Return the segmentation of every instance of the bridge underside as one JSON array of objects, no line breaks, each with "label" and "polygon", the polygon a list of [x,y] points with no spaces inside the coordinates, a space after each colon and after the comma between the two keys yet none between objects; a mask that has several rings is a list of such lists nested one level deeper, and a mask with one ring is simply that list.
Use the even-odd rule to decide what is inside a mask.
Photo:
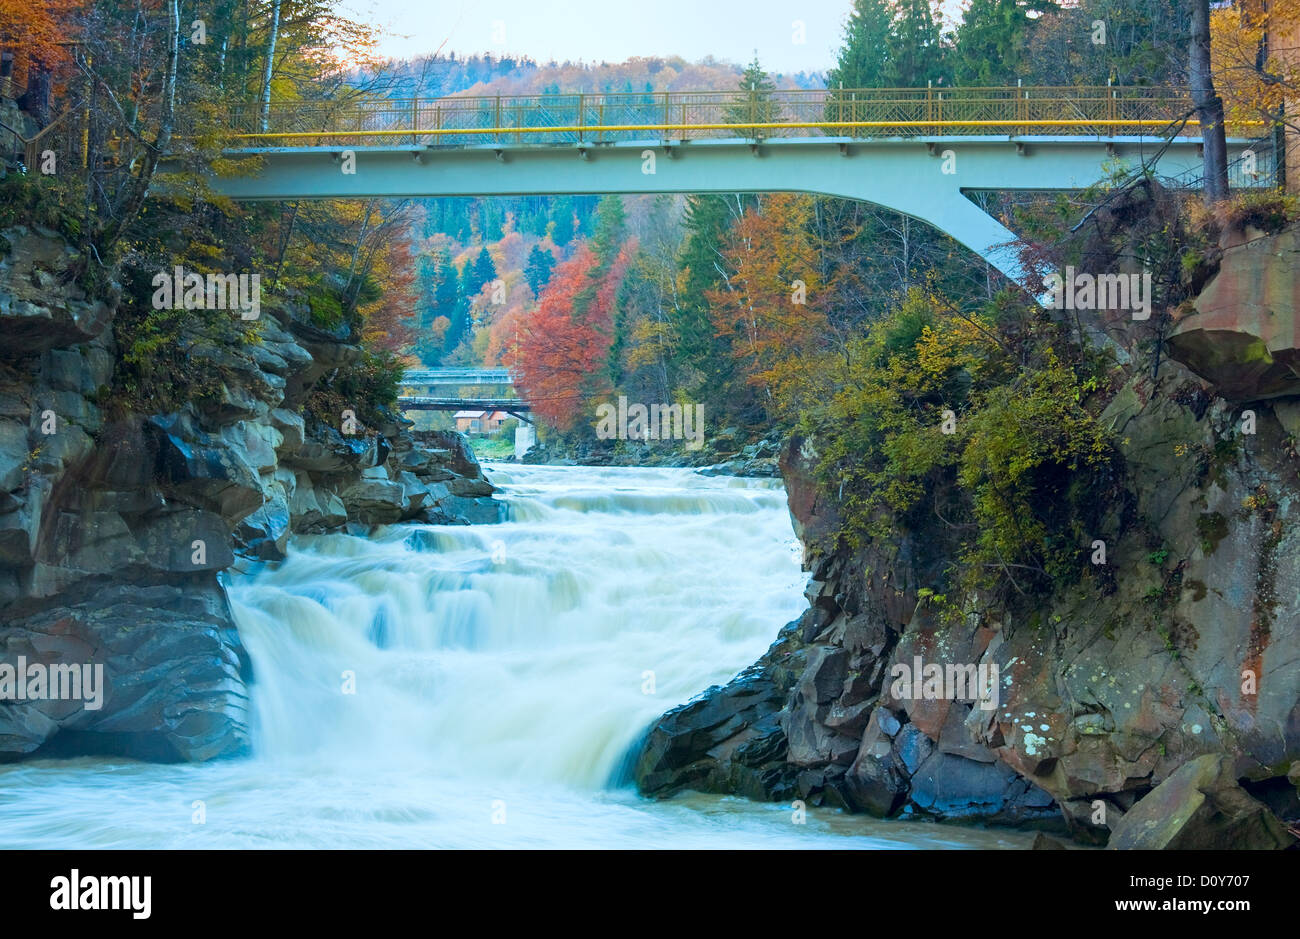
[{"label": "bridge underside", "polygon": [[478,398],[423,396],[400,396],[398,400],[399,409],[406,411],[418,410],[435,411],[457,411],[462,410],[503,411],[526,420],[525,414],[531,410],[529,404],[516,398]]},{"label": "bridge underside", "polygon": [[[257,148],[227,152],[236,161],[259,159],[246,174],[213,179],[214,190],[237,200],[277,200],[452,196],[773,192],[805,192],[870,202],[929,223],[973,251],[1016,282],[1025,283],[1024,274],[1010,245],[1017,236],[965,196],[970,191],[1047,191],[1085,188],[1105,176],[1104,164],[1151,165],[1161,176],[1195,178],[1203,165],[1196,138],[1038,136],[939,136],[919,138],[810,138],[659,140],[547,145],[421,146],[367,146],[345,151],[355,157],[355,173],[345,173],[344,147]],[[1251,146],[1248,140],[1233,139],[1229,149]]]}]

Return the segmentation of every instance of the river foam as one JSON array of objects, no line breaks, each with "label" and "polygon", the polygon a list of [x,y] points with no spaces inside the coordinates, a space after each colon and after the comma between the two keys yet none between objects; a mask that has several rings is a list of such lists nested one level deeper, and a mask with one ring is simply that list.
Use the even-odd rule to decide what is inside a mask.
[{"label": "river foam", "polygon": [[0,768],[0,847],[75,847],[967,847],[1023,846],[1023,835],[874,820],[815,809],[797,826],[790,807],[690,794],[665,802],[648,801],[613,783],[647,726],[660,714],[751,664],[804,605],[797,547],[778,481],[702,477],[687,470],[496,466],[488,470],[510,504],[509,520],[492,526],[392,526],[365,538],[341,535],[296,538],[285,562],[233,578],[230,601],[254,666],[252,757],[206,765],[160,766],[121,760],[34,761]]}]

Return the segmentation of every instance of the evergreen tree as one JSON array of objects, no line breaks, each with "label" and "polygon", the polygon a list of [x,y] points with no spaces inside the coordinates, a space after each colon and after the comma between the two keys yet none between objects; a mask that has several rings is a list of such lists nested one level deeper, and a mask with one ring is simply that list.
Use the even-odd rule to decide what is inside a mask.
[{"label": "evergreen tree", "polygon": [[450,320],[460,295],[459,288],[459,275],[447,247],[442,247],[436,257],[436,279],[434,293],[434,301],[435,315],[445,316]]},{"label": "evergreen tree", "polygon": [[886,57],[893,16],[887,0],[853,0],[853,5],[845,31],[845,35],[836,66],[828,74],[827,86],[832,90],[832,100],[839,89],[885,87],[889,84]]},{"label": "evergreen tree", "polygon": [[529,254],[525,269],[525,278],[534,295],[540,295],[541,291],[549,281],[556,263],[553,254],[534,244]]},{"label": "evergreen tree", "polygon": [[922,88],[929,84],[940,85],[945,83],[943,48],[940,33],[941,21],[936,15],[931,0],[896,0],[895,13],[887,45],[887,81],[893,87]]},{"label": "evergreen tree", "polygon": [[854,89],[882,87],[915,88],[946,84],[948,79],[941,33],[941,20],[933,0],[855,0],[836,67],[828,75],[831,105],[828,109],[831,119],[850,119]]},{"label": "evergreen tree", "polygon": [[436,296],[438,285],[438,274],[436,257],[428,255],[419,255],[416,265],[416,275],[418,294],[418,311],[414,344],[414,351],[421,361],[427,364],[437,363],[441,350],[441,343],[434,344],[433,325],[438,316]]},{"label": "evergreen tree", "polygon": [[973,0],[956,32],[953,71],[956,85],[1012,85],[1029,69],[1027,54],[1038,14],[1058,10],[1057,5],[1049,0]]},{"label": "evergreen tree", "polygon": [[575,234],[574,211],[573,201],[571,197],[559,197],[553,200],[552,209],[552,219],[550,230],[552,241],[559,247],[563,248],[571,242]]},{"label": "evergreen tree", "polygon": [[456,298],[449,317],[450,322],[444,346],[445,355],[451,354],[469,334],[471,329],[470,315],[471,298],[478,290],[471,290],[474,278],[474,264],[467,261],[461,270],[457,274],[456,281],[458,285]]},{"label": "evergreen tree", "polygon": [[755,52],[755,57],[746,68],[738,83],[738,88],[748,95],[748,100],[743,104],[727,108],[727,121],[731,123],[768,123],[776,121],[778,112],[776,103],[771,100],[772,94],[776,89],[775,84],[762,67]]},{"label": "evergreen tree", "polygon": [[626,219],[621,196],[610,195],[601,198],[596,210],[596,227],[593,239],[593,247],[599,266],[607,266],[618,252],[624,240]]},{"label": "evergreen tree", "polygon": [[744,207],[754,202],[753,197],[699,195],[688,198],[685,222],[685,234],[679,259],[679,289],[677,301],[669,314],[675,336],[678,361],[687,373],[688,390],[698,398],[726,401],[725,390],[731,376],[732,366],[724,351],[725,345],[716,334],[708,293],[722,285],[723,281],[719,268],[728,231]]},{"label": "evergreen tree", "polygon": [[482,247],[478,255],[472,263],[467,262],[465,271],[470,272],[467,284],[470,288],[466,294],[471,298],[475,296],[488,284],[497,279],[498,273],[491,256],[486,247]]}]

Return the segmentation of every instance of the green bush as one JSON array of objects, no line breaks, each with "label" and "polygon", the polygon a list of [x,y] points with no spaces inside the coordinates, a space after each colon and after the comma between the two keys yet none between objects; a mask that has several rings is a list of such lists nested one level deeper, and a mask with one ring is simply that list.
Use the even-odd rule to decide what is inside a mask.
[{"label": "green bush", "polygon": [[1300,199],[1277,190],[1256,191],[1248,191],[1234,195],[1227,204],[1226,221],[1231,228],[1240,229],[1250,226],[1273,235],[1300,218]]},{"label": "green bush", "polygon": [[914,290],[898,309],[850,343],[838,366],[829,358],[824,366],[836,372],[840,390],[802,416],[802,431],[814,441],[820,485],[839,500],[843,526],[837,536],[851,547],[896,540],[900,530],[949,532],[950,544],[926,541],[936,557],[951,556],[956,587],[987,587],[1009,582],[1077,580],[1085,566],[1083,554],[1092,539],[1113,453],[1107,433],[1086,405],[1100,383],[1091,362],[1043,312],[1000,301],[969,315],[949,309],[941,300]]},{"label": "green bush", "polygon": [[74,183],[61,177],[36,174],[21,174],[11,173],[0,180],[0,230],[15,225],[40,226],[57,231],[73,243],[81,242],[82,220],[66,207],[82,204],[74,190]]},{"label": "green bush", "polygon": [[359,360],[339,368],[315,387],[304,405],[304,411],[329,426],[338,426],[343,410],[352,410],[363,425],[374,428],[384,421],[383,410],[396,403],[404,368],[394,355],[385,351],[377,352],[365,351]]}]

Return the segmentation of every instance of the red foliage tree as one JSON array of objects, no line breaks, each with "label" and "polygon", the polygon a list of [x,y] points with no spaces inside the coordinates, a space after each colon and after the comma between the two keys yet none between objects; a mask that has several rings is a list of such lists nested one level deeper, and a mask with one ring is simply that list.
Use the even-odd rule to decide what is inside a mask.
[{"label": "red foliage tree", "polygon": [[632,247],[629,243],[603,268],[590,248],[582,243],[570,258],[559,265],[541,295],[537,308],[520,323],[518,345],[502,358],[514,369],[518,385],[540,419],[563,432],[572,429],[590,399],[609,392],[608,358],[613,339],[613,312],[616,293],[626,270]]}]

